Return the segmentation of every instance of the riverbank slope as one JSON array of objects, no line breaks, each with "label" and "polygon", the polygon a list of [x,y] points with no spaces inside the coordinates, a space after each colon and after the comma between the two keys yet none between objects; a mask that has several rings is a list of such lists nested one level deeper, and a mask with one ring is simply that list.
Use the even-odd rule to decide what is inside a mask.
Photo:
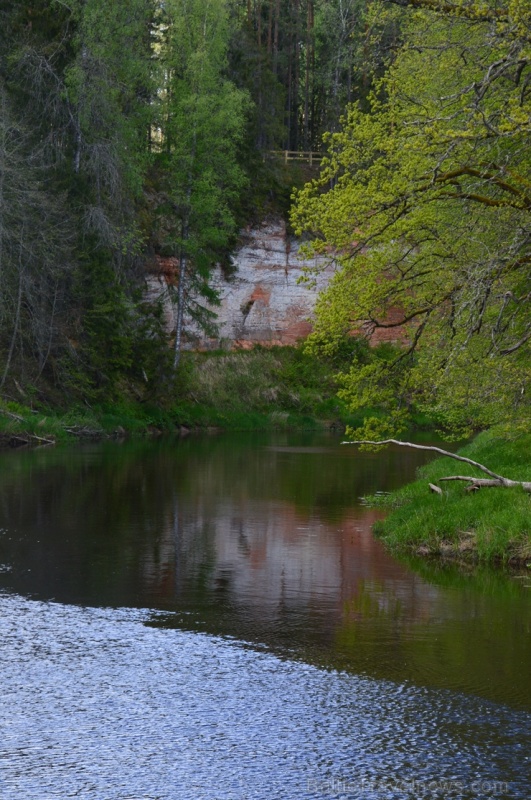
[{"label": "riverbank slope", "polygon": [[[439,458],[421,469],[417,480],[377,502],[391,509],[390,514],[375,525],[375,532],[392,550],[419,554],[426,556],[434,555],[487,562],[531,563],[531,495],[520,488],[484,488],[478,491],[466,492],[466,484],[459,481],[441,483],[442,495],[430,492],[428,483],[436,484],[440,478],[461,473],[455,461],[449,458]],[[459,454],[473,459],[514,480],[531,480],[531,433],[522,433],[511,436],[499,427],[480,434],[469,444],[459,450]],[[478,470],[467,466],[466,475],[484,477]]]},{"label": "riverbank slope", "polygon": [[[75,406],[45,397],[34,398],[20,390],[20,398],[6,397],[0,403],[0,443],[12,446],[53,443],[80,438],[101,438],[174,433],[211,429],[236,430],[300,429],[330,427],[341,429],[347,424],[355,424],[362,421],[349,414],[345,405],[337,397],[338,387],[336,373],[341,364],[306,352],[302,347],[257,347],[249,351],[206,353],[184,353],[175,380],[163,386],[124,387],[121,397],[105,402],[78,402]],[[345,351],[344,358],[349,359],[353,353]],[[353,341],[350,350],[358,345]]]}]

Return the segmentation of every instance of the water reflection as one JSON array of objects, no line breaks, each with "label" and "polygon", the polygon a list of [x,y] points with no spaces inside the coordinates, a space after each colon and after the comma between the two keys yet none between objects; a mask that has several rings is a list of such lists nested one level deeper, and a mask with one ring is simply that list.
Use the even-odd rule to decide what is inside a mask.
[{"label": "water reflection", "polygon": [[2,454],[0,461],[0,565],[0,585],[40,598],[78,604],[145,607],[163,610],[151,624],[212,632],[247,640],[302,659],[376,677],[463,690],[523,706],[529,699],[527,679],[531,666],[529,595],[524,582],[486,571],[464,576],[454,569],[415,565],[415,569],[390,557],[369,530],[379,512],[359,505],[359,495],[390,489],[410,478],[426,454],[391,450],[377,454],[360,454],[326,435],[228,436],[172,442],[137,443]]}]

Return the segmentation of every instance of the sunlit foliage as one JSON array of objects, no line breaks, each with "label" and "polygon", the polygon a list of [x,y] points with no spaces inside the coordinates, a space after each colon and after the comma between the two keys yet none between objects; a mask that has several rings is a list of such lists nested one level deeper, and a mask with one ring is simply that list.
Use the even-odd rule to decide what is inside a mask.
[{"label": "sunlit foliage", "polygon": [[[412,404],[435,411],[442,423],[454,429],[465,430],[497,421],[521,419],[528,413],[530,265],[531,215],[531,2],[522,0],[502,5],[456,5],[440,11],[429,10],[429,3],[419,2],[416,10],[407,9],[402,27],[403,43],[385,77],[375,86],[368,112],[351,105],[340,132],[328,137],[329,155],[319,179],[299,193],[292,219],[299,233],[311,231],[313,249],[331,254],[339,266],[336,277],[320,302],[318,324],[310,346],[325,347],[363,322],[371,330],[402,324],[409,342],[394,358],[356,364],[344,378],[344,395],[354,408],[378,402],[390,411],[392,430],[400,426]],[[401,308],[401,319],[391,322],[388,311]],[[365,433],[382,433],[368,420]]]}]

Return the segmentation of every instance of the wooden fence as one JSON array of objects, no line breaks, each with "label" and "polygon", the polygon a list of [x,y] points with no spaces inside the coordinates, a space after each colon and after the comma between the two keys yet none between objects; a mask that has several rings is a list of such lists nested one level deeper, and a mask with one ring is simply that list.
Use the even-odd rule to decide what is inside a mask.
[{"label": "wooden fence", "polygon": [[272,151],[266,151],[265,156],[280,158],[286,163],[294,161],[301,163],[305,163],[311,166],[314,164],[319,164],[324,156],[321,153],[313,151],[301,151],[279,150]]}]

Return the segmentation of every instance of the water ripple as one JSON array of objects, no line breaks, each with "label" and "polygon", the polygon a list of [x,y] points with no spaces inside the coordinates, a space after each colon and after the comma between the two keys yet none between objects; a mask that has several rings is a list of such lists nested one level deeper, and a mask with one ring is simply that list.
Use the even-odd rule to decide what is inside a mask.
[{"label": "water ripple", "polygon": [[4,800],[48,800],[73,797],[94,800],[287,800],[360,797],[369,800],[428,797],[477,798],[527,798],[526,714],[473,697],[362,678],[281,659],[228,640],[202,634],[145,626],[153,618],[149,611],[83,608],[30,600],[5,593],[0,596],[0,666],[3,694],[0,751],[0,797]]}]

